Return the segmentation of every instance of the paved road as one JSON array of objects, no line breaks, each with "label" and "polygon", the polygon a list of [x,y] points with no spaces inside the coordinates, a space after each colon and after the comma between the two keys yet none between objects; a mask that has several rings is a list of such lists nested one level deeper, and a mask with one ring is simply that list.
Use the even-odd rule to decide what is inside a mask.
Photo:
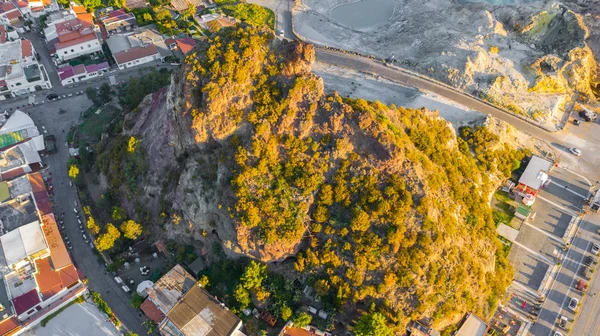
[{"label": "paved road", "polygon": [[[48,133],[56,135],[58,152],[45,158],[52,176],[55,193],[55,213],[60,214],[63,210],[65,214],[65,231],[73,245],[72,255],[78,268],[82,271],[89,280],[88,287],[92,290],[99,292],[107,302],[116,315],[125,327],[141,335],[146,335],[146,328],[141,324],[145,319],[141,317],[141,314],[130,306],[129,295],[125,294],[108,273],[96,252],[84,241],[82,235],[79,231],[77,221],[73,210],[77,195],[75,189],[70,187],[67,172],[67,166],[69,157],[68,150],[65,145],[67,132],[74,122],[78,120],[80,113],[91,104],[85,96],[79,96],[35,107],[30,110],[30,114],[38,127],[45,126]],[[66,113],[62,114],[58,112],[61,107]],[[78,208],[79,214],[82,211]]]}]

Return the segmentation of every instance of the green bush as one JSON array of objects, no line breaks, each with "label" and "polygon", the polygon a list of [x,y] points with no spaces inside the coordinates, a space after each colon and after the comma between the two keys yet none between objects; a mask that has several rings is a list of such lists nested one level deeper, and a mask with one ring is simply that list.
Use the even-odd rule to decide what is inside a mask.
[{"label": "green bush", "polygon": [[259,27],[266,26],[274,30],[275,14],[269,9],[255,4],[243,3],[226,5],[220,7],[224,14],[228,15],[254,26]]}]

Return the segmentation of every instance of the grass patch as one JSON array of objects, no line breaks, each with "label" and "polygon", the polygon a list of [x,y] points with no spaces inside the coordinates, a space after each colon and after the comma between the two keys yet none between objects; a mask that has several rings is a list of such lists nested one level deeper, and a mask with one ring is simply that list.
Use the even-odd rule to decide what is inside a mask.
[{"label": "grass patch", "polygon": [[493,214],[493,218],[497,226],[501,223],[509,225],[512,220],[514,216],[514,210],[512,209],[514,205],[514,201],[509,194],[503,191],[497,191],[494,195],[492,214]]},{"label": "grass patch", "polygon": [[83,296],[79,296],[74,300],[70,302],[53,313],[49,315],[45,318],[40,323],[42,327],[45,327],[49,321],[58,315],[72,305],[77,303],[78,304],[82,303],[86,300]]},{"label": "grass patch", "polygon": [[216,0],[214,1],[217,6],[226,5],[235,4],[241,1],[238,0]]},{"label": "grass patch", "polygon": [[[103,132],[105,132],[111,124],[111,122],[118,113],[118,109],[110,105],[106,105],[100,108],[93,106],[83,113],[83,122],[79,127],[77,134],[79,139],[95,142],[99,141]],[[100,110],[100,113],[95,113]]]}]

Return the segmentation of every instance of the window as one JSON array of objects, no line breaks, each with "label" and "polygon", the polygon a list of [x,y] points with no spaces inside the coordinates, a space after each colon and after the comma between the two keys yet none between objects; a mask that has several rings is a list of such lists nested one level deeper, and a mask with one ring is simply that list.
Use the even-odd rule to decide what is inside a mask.
[{"label": "window", "polygon": [[67,53],[67,51],[64,51],[65,56]]},{"label": "window", "polygon": [[91,48],[91,45],[90,44],[86,45],[89,47],[87,48]]},{"label": "window", "polygon": [[22,83],[18,82],[14,85],[19,86],[21,86],[21,84]]},{"label": "window", "polygon": [[72,54],[74,51],[74,49],[71,49]]},{"label": "window", "polygon": [[83,46],[80,47],[82,51],[84,48]]}]

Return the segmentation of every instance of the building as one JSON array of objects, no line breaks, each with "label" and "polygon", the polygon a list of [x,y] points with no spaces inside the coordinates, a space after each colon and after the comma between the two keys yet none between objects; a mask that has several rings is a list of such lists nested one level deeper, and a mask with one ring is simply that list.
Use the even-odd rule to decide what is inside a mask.
[{"label": "building", "polygon": [[45,150],[44,138],[31,118],[25,113],[17,109],[8,119],[6,112],[0,113],[0,150],[4,150],[15,145],[31,139],[35,147],[38,152]]},{"label": "building", "polygon": [[44,318],[85,293],[86,288],[72,262],[64,244],[55,219],[45,183],[41,173],[36,172],[0,182],[0,304],[4,309],[0,327],[0,331],[26,331],[36,326]]},{"label": "building", "polygon": [[[307,326],[302,328],[294,326],[294,325],[290,320],[283,328],[277,336],[331,336],[332,333],[324,332],[312,326]],[[422,335],[413,334],[417,336],[421,336]]]},{"label": "building", "polygon": [[411,322],[407,328],[410,332],[410,336],[438,336],[441,334],[440,333],[433,329],[425,326],[422,324],[416,321],[411,321]]},{"label": "building", "polygon": [[30,17],[38,18],[43,15],[59,10],[58,4],[56,0],[16,0],[15,2],[24,16],[27,17],[32,16]]},{"label": "building", "polygon": [[198,11],[207,7],[203,0],[172,0],[170,3],[174,10],[181,13],[182,12],[188,9],[190,5],[194,5]]},{"label": "building", "polygon": [[488,325],[481,319],[472,313],[467,313],[464,321],[460,328],[455,332],[454,336],[485,336],[488,329]]},{"label": "building", "polygon": [[60,15],[55,22],[50,23],[44,32],[48,44],[51,45],[50,52],[54,55],[56,65],[72,59],[85,55],[94,55],[102,52],[102,47],[97,35],[96,27],[93,25],[91,14],[87,13],[79,14],[66,12]]},{"label": "building", "polygon": [[526,168],[520,178],[517,186],[515,190],[521,197],[535,197],[540,189],[548,183],[550,182],[549,175],[548,175],[554,165],[553,163],[534,155],[528,163]]},{"label": "building", "polygon": [[22,175],[40,170],[43,166],[41,158],[32,140],[28,140],[0,152],[0,181],[8,180]]},{"label": "building", "polygon": [[165,319],[160,323],[159,328],[162,335],[173,336],[190,336],[194,335],[211,336],[227,336],[234,335],[239,336],[244,335],[241,331],[242,321],[219,301],[199,285],[194,285],[177,303],[166,315]]},{"label": "building", "polygon": [[172,53],[166,43],[164,37],[153,29],[142,29],[125,34],[119,34],[111,35],[106,41],[115,61],[120,69],[130,68],[139,65],[158,60],[163,60]]},{"label": "building", "polygon": [[180,38],[175,39],[171,38],[165,39],[165,43],[171,51],[178,51],[182,53],[178,56],[184,56],[189,52],[196,46],[199,41],[208,39],[205,37],[198,39],[198,40],[188,36]]},{"label": "building", "polygon": [[207,14],[200,16],[197,20],[201,27],[210,31],[211,32],[215,32],[223,28],[230,27],[236,24],[236,22],[234,18],[221,15],[222,14]]},{"label": "building", "polygon": [[177,336],[227,336],[231,335],[244,336],[241,331],[242,321],[209,293],[198,285],[195,278],[190,275],[182,266],[176,265],[150,288],[144,290],[149,296],[140,307],[147,316],[159,325],[159,329],[162,335]]},{"label": "building", "polygon": [[9,27],[6,25],[0,24],[0,44],[3,44],[8,42],[12,42],[19,39],[18,33],[13,29]]},{"label": "building", "polygon": [[22,18],[22,14],[18,7],[10,1],[0,3],[0,24],[4,24],[13,25],[18,23]]},{"label": "building", "polygon": [[86,80],[103,75],[103,73],[107,72],[109,68],[108,62],[102,62],[104,63],[97,64],[85,65],[81,64],[76,66],[66,65],[59,67],[57,70],[59,77],[63,86],[66,85]]},{"label": "building", "polygon": [[16,40],[11,42],[7,42],[0,44],[0,101],[6,98],[29,94],[32,92],[51,88],[52,86],[49,78],[43,65],[39,63],[35,57],[35,51],[32,44],[29,40]]},{"label": "building", "polygon": [[98,19],[99,25],[102,32],[103,39],[107,39],[109,35],[123,33],[134,30],[138,26],[136,16],[132,13],[126,13],[124,10],[120,9],[118,10],[112,11],[103,16]]}]

